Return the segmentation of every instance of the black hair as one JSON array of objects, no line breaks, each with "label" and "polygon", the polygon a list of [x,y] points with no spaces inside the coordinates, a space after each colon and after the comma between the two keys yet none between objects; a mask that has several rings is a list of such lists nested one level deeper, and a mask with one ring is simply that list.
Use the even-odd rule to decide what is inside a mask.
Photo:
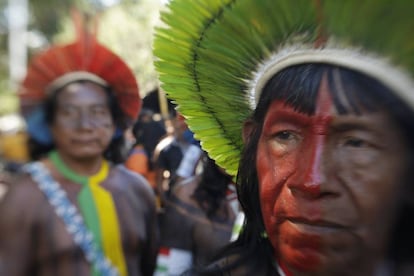
[{"label": "black hair", "polygon": [[226,193],[228,186],[232,181],[232,177],[221,170],[216,164],[214,160],[209,158],[206,153],[203,159],[203,170],[200,182],[199,183],[192,196],[196,200],[200,206],[205,212],[208,218],[212,218],[220,207],[223,201],[226,197]]},{"label": "black hair", "polygon": [[[237,180],[237,191],[241,207],[245,215],[245,220],[243,228],[237,240],[224,249],[217,257],[222,258],[233,255],[238,257],[225,265],[207,268],[206,275],[217,275],[218,271],[229,271],[239,266],[244,266],[249,271],[246,275],[260,271],[265,275],[276,275],[274,252],[270,241],[264,237],[265,229],[260,207],[259,186],[256,168],[256,157],[258,142],[260,137],[265,116],[272,101],[279,99],[284,101],[298,111],[310,115],[315,112],[316,100],[322,77],[326,74],[329,86],[335,106],[340,114],[352,113],[359,114],[363,111],[375,111],[383,108],[388,111],[403,132],[410,143],[409,155],[413,156],[414,121],[413,112],[406,104],[379,81],[358,72],[337,66],[322,64],[304,64],[287,68],[279,72],[270,79],[265,86],[257,106],[250,119],[253,123],[253,129],[247,140],[240,159]],[[409,259],[412,261],[414,256],[414,241],[410,237],[414,230],[414,224],[412,220],[414,208],[409,204],[402,204],[389,251],[389,258],[396,262]],[[413,195],[412,191],[408,194]]]},{"label": "black hair", "polygon": [[166,135],[166,131],[164,121],[155,121],[153,118],[153,112],[148,109],[142,109],[137,119],[134,123],[131,130],[135,140],[134,144],[130,152],[133,152],[133,148],[137,145],[142,145],[148,158],[148,166],[150,170],[154,170],[154,165],[153,154],[156,147],[159,141]]},{"label": "black hair", "polygon": [[[111,115],[117,130],[124,130],[127,126],[128,119],[121,109],[113,91],[108,87],[103,87],[107,97],[107,100]],[[108,160],[114,163],[120,163],[124,162],[126,157],[123,150],[125,144],[125,140],[123,134],[115,135],[111,142],[104,153],[104,157]],[[51,93],[45,100],[42,107],[45,114],[45,119],[48,126],[52,124],[55,118],[57,109],[57,101],[59,93],[65,89],[69,84],[76,83],[72,82]],[[49,152],[55,148],[55,144],[42,144],[32,137],[29,137],[28,142],[29,155],[32,160],[37,160],[44,157]],[[75,82],[83,84],[91,81],[87,80],[80,80]]]}]

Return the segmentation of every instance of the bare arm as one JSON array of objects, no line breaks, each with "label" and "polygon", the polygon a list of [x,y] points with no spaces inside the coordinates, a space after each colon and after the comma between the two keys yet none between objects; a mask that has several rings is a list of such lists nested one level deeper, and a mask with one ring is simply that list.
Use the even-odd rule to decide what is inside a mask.
[{"label": "bare arm", "polygon": [[36,186],[27,179],[23,180],[19,179],[17,183],[12,183],[0,204],[0,275],[29,275],[34,256],[34,250],[33,245],[35,240],[34,233],[36,233],[36,210],[40,210],[38,204],[41,199],[40,191],[36,190]]}]

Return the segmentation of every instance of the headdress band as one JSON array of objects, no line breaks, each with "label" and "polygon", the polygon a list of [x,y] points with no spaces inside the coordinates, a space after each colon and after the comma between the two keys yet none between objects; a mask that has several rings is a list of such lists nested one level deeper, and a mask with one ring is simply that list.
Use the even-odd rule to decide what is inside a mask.
[{"label": "headdress band", "polygon": [[108,87],[108,83],[103,79],[96,75],[89,72],[83,71],[72,71],[74,72],[69,72],[57,78],[50,83],[46,88],[46,94],[50,94],[65,86],[70,83],[78,81],[90,81],[104,87]]},{"label": "headdress band", "polygon": [[372,77],[375,79],[380,80],[382,84],[395,91],[402,97],[409,102],[411,106],[414,106],[414,98],[408,94],[412,92],[414,85],[413,80],[405,72],[394,66],[391,66],[386,59],[370,55],[357,49],[324,48],[318,49],[290,47],[279,51],[264,62],[259,66],[249,86],[250,94],[250,105],[252,109],[255,109],[263,89],[267,82],[278,72],[288,67],[301,64],[310,63],[324,63],[339,66],[357,71]]}]

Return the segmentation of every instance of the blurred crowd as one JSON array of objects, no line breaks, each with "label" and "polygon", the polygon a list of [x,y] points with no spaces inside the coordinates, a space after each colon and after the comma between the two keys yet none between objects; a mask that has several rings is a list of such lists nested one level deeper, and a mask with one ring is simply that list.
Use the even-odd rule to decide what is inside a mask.
[{"label": "blurred crowd", "polygon": [[[184,273],[191,273],[191,269],[205,265],[218,253],[219,249],[231,242],[232,234],[234,239],[235,220],[239,210],[235,186],[232,177],[224,172],[202,149],[199,142],[188,127],[183,116],[175,110],[172,103],[168,101],[168,114],[161,114],[159,107],[159,92],[157,88],[148,94],[143,100],[143,106],[135,122],[124,133],[124,166],[130,170],[144,177],[156,196],[157,213],[160,237],[159,250],[155,275],[180,275]],[[24,122],[19,115],[15,115],[20,121],[11,128],[0,131],[1,177],[0,196],[6,192],[8,185],[13,185],[11,178],[21,173],[21,168],[32,159],[28,149],[28,136]]]},{"label": "blurred crowd", "polygon": [[202,150],[199,142],[188,127],[183,116],[171,108],[166,120],[157,110],[144,107],[136,122],[127,132],[129,148],[128,157],[125,163],[126,167],[145,176],[157,196],[157,201],[160,237],[160,245],[155,275],[180,275],[186,272],[191,276],[191,269],[208,264],[221,248],[228,244],[231,239],[235,220],[239,210],[235,186],[232,177],[219,168],[211,158]]}]

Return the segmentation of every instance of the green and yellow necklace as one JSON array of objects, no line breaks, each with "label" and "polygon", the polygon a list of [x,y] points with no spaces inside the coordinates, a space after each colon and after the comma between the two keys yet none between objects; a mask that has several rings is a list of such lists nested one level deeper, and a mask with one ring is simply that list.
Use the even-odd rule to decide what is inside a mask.
[{"label": "green and yellow necklace", "polygon": [[[93,240],[98,247],[101,248],[105,255],[118,270],[121,275],[127,275],[126,263],[122,248],[121,236],[120,231],[119,222],[114,202],[111,193],[109,192],[100,185],[107,177],[109,172],[109,161],[103,160],[100,170],[96,174],[89,177],[80,175],[69,168],[63,161],[57,151],[53,151],[49,154],[49,158],[61,174],[69,180],[82,185],[82,188],[77,197],[80,210],[87,226],[94,236]],[[98,275],[95,270],[93,275]]]}]

